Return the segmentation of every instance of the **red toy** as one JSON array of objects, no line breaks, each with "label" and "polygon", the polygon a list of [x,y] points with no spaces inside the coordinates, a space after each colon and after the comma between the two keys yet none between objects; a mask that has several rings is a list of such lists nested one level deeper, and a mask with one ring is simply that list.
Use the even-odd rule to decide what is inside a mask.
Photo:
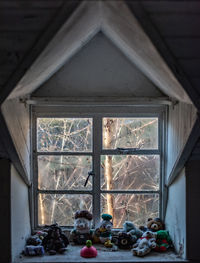
[{"label": "red toy", "polygon": [[95,247],[93,245],[92,247],[92,242],[91,240],[87,240],[86,242],[86,246],[83,247],[80,252],[80,255],[85,258],[89,258],[96,257],[97,255],[97,251]]}]

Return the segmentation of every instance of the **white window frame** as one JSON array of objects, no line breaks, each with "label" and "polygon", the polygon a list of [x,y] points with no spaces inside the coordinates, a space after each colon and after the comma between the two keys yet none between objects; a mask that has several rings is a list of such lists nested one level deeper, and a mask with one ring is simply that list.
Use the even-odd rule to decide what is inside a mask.
[{"label": "white window frame", "polygon": [[[38,193],[47,193],[52,194],[56,193],[65,194],[91,194],[93,197],[93,227],[95,227],[99,224],[101,211],[100,204],[101,193],[127,193],[131,194],[150,193],[148,194],[154,193],[159,194],[159,217],[164,220],[165,204],[165,189],[164,185],[165,169],[165,163],[164,158],[165,154],[166,124],[166,112],[167,107],[163,105],[150,106],[138,105],[119,106],[97,105],[97,106],[85,104],[71,106],[31,106],[32,142],[32,179],[33,184],[32,191],[32,201],[33,205],[32,212],[32,228],[34,229],[38,228],[38,198],[37,200]],[[156,154],[160,155],[160,184],[159,191],[141,191],[131,190],[127,191],[123,190],[113,190],[109,191],[105,190],[101,190],[100,183],[100,159],[101,155],[112,154],[119,154],[118,150],[106,150],[102,148],[102,117],[114,117],[118,118],[123,117],[158,117],[158,150],[146,150],[138,149],[128,153],[136,155],[141,154],[149,155]],[[95,174],[95,179],[93,175],[93,190],[38,190],[38,178],[37,155],[48,155],[52,154],[57,155],[89,155],[93,157],[93,170]],[[52,118],[93,118],[93,151],[89,153],[83,152],[37,152],[37,118],[48,118]]]}]

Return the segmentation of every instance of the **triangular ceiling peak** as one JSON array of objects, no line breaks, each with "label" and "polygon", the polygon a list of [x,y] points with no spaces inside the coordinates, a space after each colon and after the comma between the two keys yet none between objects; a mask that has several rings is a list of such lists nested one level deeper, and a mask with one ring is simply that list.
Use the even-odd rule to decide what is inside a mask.
[{"label": "triangular ceiling peak", "polygon": [[191,103],[190,99],[158,52],[133,15],[128,8],[124,1],[84,1],[81,4],[70,18],[66,22],[27,72],[10,95],[9,98],[13,98],[30,94],[48,79],[56,72],[75,54],[101,30],[142,72],[158,87],[168,96],[178,100]]}]

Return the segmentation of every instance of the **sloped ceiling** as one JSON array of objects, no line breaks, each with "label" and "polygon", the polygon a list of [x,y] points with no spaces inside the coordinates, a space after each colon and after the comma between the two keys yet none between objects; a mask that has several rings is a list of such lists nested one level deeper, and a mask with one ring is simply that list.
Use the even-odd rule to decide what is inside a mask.
[{"label": "sloped ceiling", "polygon": [[130,62],[124,54],[100,31],[94,38],[75,55],[57,72],[31,95],[35,97],[66,97],[85,96],[83,97],[98,96],[118,96],[139,97],[137,96],[146,97],[160,97],[164,95],[134,64]]},{"label": "sloped ceiling", "polygon": [[191,103],[190,99],[156,49],[148,37],[142,29],[133,15],[128,8],[124,1],[83,1],[72,16],[63,26],[27,72],[10,95],[9,98],[14,98],[30,94],[46,81],[54,74],[73,56],[101,30],[142,72],[160,89],[168,96],[184,102]]}]

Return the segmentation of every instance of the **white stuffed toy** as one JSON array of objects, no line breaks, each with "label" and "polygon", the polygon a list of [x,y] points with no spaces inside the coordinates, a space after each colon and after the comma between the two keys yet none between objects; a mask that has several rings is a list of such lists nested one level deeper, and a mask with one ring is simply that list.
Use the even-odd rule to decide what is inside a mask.
[{"label": "white stuffed toy", "polygon": [[80,210],[75,213],[75,217],[74,228],[71,232],[70,235],[70,240],[77,244],[85,245],[87,240],[91,240],[92,238],[91,221],[92,223],[92,215],[89,211],[85,210]]},{"label": "white stuffed toy", "polygon": [[149,253],[150,253],[151,249],[155,248],[156,246],[156,239],[157,233],[155,232],[147,231],[143,233],[142,237],[141,237],[138,239],[136,245],[135,243],[132,250],[133,254],[133,255],[138,256],[144,256]]}]

